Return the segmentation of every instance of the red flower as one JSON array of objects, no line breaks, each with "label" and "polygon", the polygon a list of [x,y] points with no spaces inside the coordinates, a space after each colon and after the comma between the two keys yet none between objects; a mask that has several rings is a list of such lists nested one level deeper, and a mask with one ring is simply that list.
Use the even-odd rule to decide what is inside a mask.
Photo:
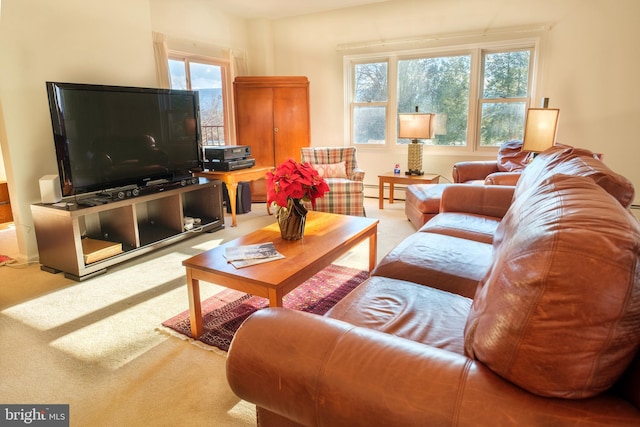
[{"label": "red flower", "polygon": [[270,204],[274,202],[279,206],[286,207],[289,198],[294,199],[301,199],[305,201],[310,201],[314,209],[316,199],[324,196],[324,193],[329,191],[329,188],[325,181],[309,163],[299,163],[290,159],[276,167],[275,171],[271,172],[267,172],[267,203]]}]

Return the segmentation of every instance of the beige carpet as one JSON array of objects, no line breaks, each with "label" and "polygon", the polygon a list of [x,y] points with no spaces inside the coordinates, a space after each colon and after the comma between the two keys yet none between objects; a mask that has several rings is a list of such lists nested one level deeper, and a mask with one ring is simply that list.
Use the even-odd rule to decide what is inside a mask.
[{"label": "beige carpet", "polygon": [[[225,357],[157,332],[160,322],[188,308],[186,283],[181,260],[273,222],[274,217],[266,215],[265,204],[254,204],[251,213],[238,216],[238,227],[229,227],[214,233],[201,235],[112,268],[105,274],[80,283],[65,279],[62,274],[43,273],[36,264],[20,268],[0,266],[0,373],[0,402],[30,404],[70,403],[71,425],[112,426],[246,426],[255,425],[255,407],[239,399],[229,390],[225,377]],[[380,218],[378,259],[414,230],[404,215],[404,205],[400,201],[379,212],[377,199],[366,199],[368,217]],[[339,264],[366,269],[368,246],[365,242],[339,260]],[[202,299],[222,290],[219,286],[202,283]],[[8,240],[5,235],[0,241],[0,254]]]}]

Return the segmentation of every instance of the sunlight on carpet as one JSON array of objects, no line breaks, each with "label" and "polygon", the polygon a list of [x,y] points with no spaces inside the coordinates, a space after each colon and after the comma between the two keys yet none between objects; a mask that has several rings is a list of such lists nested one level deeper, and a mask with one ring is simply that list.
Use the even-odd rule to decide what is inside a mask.
[{"label": "sunlight on carpet", "polygon": [[[99,364],[108,369],[117,369],[160,343],[167,338],[157,334],[154,326],[166,319],[167,315],[188,305],[185,273],[181,262],[192,254],[171,252],[139,264],[131,264],[125,268],[113,269],[110,273],[87,280],[8,308],[0,313],[42,332],[50,340],[49,345],[79,360]],[[202,288],[206,295],[210,295],[224,288],[211,284]]]}]

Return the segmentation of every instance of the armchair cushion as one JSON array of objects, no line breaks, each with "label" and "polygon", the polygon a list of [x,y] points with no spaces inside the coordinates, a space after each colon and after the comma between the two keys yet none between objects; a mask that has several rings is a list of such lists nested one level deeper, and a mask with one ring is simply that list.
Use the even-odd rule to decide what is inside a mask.
[{"label": "armchair cushion", "polygon": [[[589,178],[554,175],[515,201],[497,229],[494,239],[494,262],[479,284],[465,329],[465,350],[468,355],[481,361],[496,373],[531,392],[543,396],[577,399],[594,396],[610,388],[630,364],[636,352],[640,336],[640,287],[636,278],[639,263],[640,223]],[[517,230],[535,230],[528,233]],[[595,275],[584,272],[600,272]]]},{"label": "armchair cushion", "polygon": [[362,181],[364,178],[364,171],[358,167],[356,157],[356,147],[303,147],[301,150],[302,162],[308,162],[315,165],[339,163],[343,161],[345,162],[345,169],[348,179]]},{"label": "armchair cushion", "polygon": [[346,162],[343,161],[338,163],[324,164],[311,164],[318,172],[321,177],[328,178],[348,178],[346,171]]},{"label": "armchair cushion", "polygon": [[513,140],[503,143],[498,152],[497,159],[497,167],[500,172],[509,172],[521,170],[529,163],[532,153],[522,151],[523,141],[519,140]]}]

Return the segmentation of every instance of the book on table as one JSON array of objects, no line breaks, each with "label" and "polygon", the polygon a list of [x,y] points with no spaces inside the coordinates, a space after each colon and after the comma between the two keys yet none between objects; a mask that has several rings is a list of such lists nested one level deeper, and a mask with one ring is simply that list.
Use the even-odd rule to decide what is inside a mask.
[{"label": "book on table", "polygon": [[81,239],[84,262],[88,264],[102,260],[121,253],[123,252],[122,243],[113,242],[85,237]]},{"label": "book on table", "polygon": [[240,268],[284,258],[282,254],[277,251],[273,242],[267,242],[258,244],[226,247],[224,255],[228,262],[232,264],[235,268]]}]

